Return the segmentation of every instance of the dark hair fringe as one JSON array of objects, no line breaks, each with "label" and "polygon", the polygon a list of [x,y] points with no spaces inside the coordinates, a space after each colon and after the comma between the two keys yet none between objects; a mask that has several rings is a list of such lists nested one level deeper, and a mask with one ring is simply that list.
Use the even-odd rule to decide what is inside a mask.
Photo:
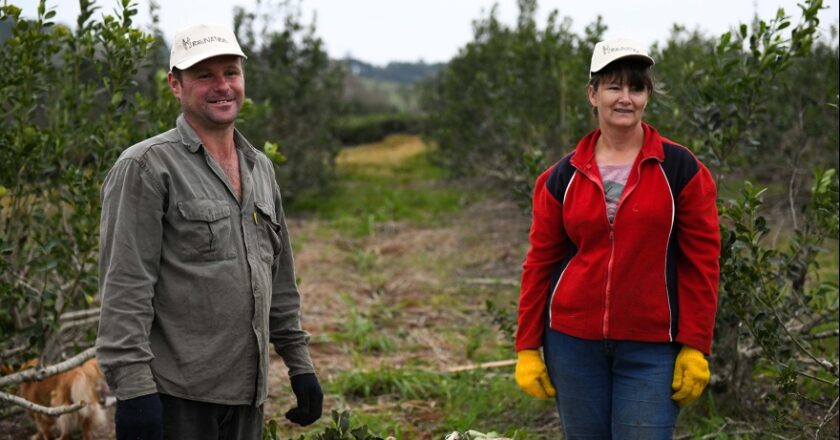
[{"label": "dark hair fringe", "polygon": [[653,93],[655,90],[655,79],[650,65],[646,62],[641,60],[630,58],[616,61],[611,63],[600,71],[592,74],[589,83],[597,90],[601,83],[608,81],[616,81],[620,85],[629,85],[631,88],[639,90],[644,89]]}]

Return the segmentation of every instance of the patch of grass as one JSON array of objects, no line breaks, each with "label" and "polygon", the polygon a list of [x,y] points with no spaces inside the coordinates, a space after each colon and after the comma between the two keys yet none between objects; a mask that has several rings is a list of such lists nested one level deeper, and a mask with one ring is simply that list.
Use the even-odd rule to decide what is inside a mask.
[{"label": "patch of grass", "polygon": [[383,368],[378,370],[359,371],[340,374],[330,382],[330,392],[334,392],[348,398],[352,398],[364,400],[375,400],[379,397],[386,396],[408,400],[447,398],[445,389],[442,385],[442,374],[406,369]]},{"label": "patch of grass", "polygon": [[[520,439],[545,438],[535,432],[543,425],[556,417],[553,401],[541,401],[534,399],[520,391],[513,380],[512,371],[493,372],[480,370],[458,373],[444,373],[405,369],[384,368],[365,372],[351,372],[340,374],[327,384],[327,393],[337,394],[348,400],[370,405],[376,402],[383,410],[369,409],[363,413],[358,411],[359,421],[368,425],[372,431],[381,435],[392,435],[401,438],[397,433],[422,428],[421,432],[433,432],[437,438],[453,431],[464,431],[472,429],[484,432],[494,431],[511,438]],[[404,412],[409,420],[394,419],[394,412],[388,409],[395,405],[410,405],[421,401],[423,406]]]},{"label": "patch of grass", "polygon": [[372,252],[368,250],[354,247],[350,252],[350,258],[356,270],[360,273],[367,275],[374,271],[378,270],[380,266],[379,261],[379,256],[376,252]]},{"label": "patch of grass", "polygon": [[396,346],[393,340],[388,336],[387,332],[383,332],[368,314],[361,313],[354,307],[349,307],[346,318],[341,325],[341,330],[331,335],[331,339],[339,343],[345,344],[350,350],[365,353],[389,353],[394,351]]},{"label": "patch of grass", "polygon": [[[483,432],[495,431],[509,437],[520,439],[545,438],[534,433],[547,420],[554,418],[556,410],[553,401],[543,401],[532,398],[520,390],[513,379],[513,372],[506,370],[502,372],[489,372],[476,370],[452,375],[449,384],[451,397],[445,404],[445,417],[437,431],[441,435],[453,430],[464,431],[471,429]],[[549,437],[559,436],[559,431]]]},{"label": "patch of grass", "polygon": [[294,200],[290,210],[298,212],[309,212],[330,221],[332,226],[341,231],[356,237],[367,236],[375,231],[376,224],[385,222],[408,221],[423,225],[436,224],[462,208],[466,199],[463,191],[441,184],[444,172],[430,163],[427,157],[428,148],[415,136],[392,136],[381,143],[344,150],[338,161],[341,184],[328,192],[313,192],[303,193]]},{"label": "patch of grass", "polygon": [[496,330],[490,326],[484,323],[480,323],[470,326],[466,331],[467,338],[465,350],[467,359],[476,362],[485,362],[491,360],[497,360],[506,353],[510,357],[514,352],[508,350],[506,346],[503,353],[499,353],[502,344],[499,344],[499,339]]},{"label": "patch of grass", "polygon": [[696,440],[711,438],[724,440],[765,438],[763,430],[757,430],[747,421],[738,421],[722,415],[725,411],[718,407],[719,403],[712,392],[706,391],[693,403],[681,409],[676,425],[675,437]]}]

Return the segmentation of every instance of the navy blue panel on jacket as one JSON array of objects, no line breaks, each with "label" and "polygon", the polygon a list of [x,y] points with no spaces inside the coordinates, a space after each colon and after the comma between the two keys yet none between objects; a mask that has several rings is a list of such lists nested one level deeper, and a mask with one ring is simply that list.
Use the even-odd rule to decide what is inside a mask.
[{"label": "navy blue panel on jacket", "polygon": [[[696,174],[700,168],[697,160],[690,151],[681,146],[663,142],[663,150],[665,158],[661,165],[670,187],[676,209],[680,194],[685,186]],[[677,221],[673,222],[671,237],[668,246],[666,265],[666,281],[668,294],[672,315],[671,334],[675,340],[678,334],[679,310],[677,279],[677,261],[679,257]]]}]

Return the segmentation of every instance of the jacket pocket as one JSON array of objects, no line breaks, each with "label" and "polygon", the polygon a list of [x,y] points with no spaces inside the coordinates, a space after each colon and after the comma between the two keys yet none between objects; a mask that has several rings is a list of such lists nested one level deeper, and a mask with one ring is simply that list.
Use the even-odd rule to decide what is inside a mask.
[{"label": "jacket pocket", "polygon": [[271,205],[263,202],[256,202],[255,205],[260,219],[260,223],[258,228],[260,245],[260,256],[265,260],[271,262],[283,252],[282,228]]},{"label": "jacket pocket", "polygon": [[179,231],[178,248],[183,258],[189,261],[214,261],[234,258],[236,254],[232,244],[231,209],[227,202],[207,199],[195,199],[187,201],[178,202],[177,206],[180,214],[180,224],[176,226]]}]

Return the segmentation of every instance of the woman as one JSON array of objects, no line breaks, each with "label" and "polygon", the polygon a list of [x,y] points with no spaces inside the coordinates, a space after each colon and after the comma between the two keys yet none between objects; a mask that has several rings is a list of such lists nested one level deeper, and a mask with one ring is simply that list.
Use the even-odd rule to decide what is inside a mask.
[{"label": "woman", "polygon": [[598,42],[592,55],[588,96],[599,127],[579,141],[575,150],[539,176],[535,184],[530,245],[523,268],[516,343],[517,356],[516,379],[522,389],[537,398],[555,397],[566,438],[671,439],[679,407],[699,397],[709,379],[707,356],[710,352],[716,308],[720,249],[715,184],[707,168],[686,148],[663,137],[641,117],[655,87],[651,67],[655,63],[639,43],[623,39]]}]

